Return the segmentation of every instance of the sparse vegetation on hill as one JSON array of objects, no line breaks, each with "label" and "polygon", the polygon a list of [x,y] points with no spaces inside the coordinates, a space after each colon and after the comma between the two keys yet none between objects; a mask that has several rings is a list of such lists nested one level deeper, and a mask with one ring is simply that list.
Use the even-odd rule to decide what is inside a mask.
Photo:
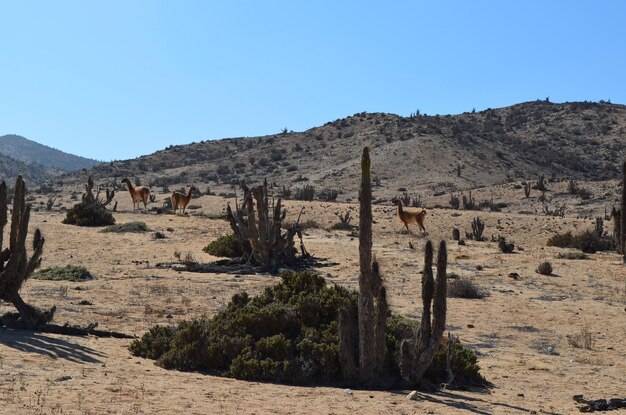
[{"label": "sparse vegetation on hill", "polygon": [[[142,171],[158,185],[195,182],[202,183],[236,184],[243,180],[252,182],[259,177],[281,176],[279,186],[291,187],[300,177],[309,179],[307,184],[318,189],[345,189],[358,170],[354,157],[365,143],[376,147],[381,159],[376,175],[391,197],[395,189],[403,187],[412,192],[454,192],[534,177],[545,178],[541,183],[533,181],[533,185],[548,187],[549,177],[565,177],[569,179],[600,180],[618,177],[619,165],[626,151],[626,142],[620,137],[626,127],[626,106],[607,103],[578,102],[558,104],[544,101],[532,101],[508,107],[447,116],[420,115],[408,117],[379,113],[359,113],[306,131],[260,137],[234,138],[174,146],[138,159],[100,164],[90,171],[98,177],[130,176]],[[437,178],[434,184],[422,177],[424,171]],[[391,174],[397,166],[402,166],[402,175]],[[345,192],[341,197],[355,197],[354,192]],[[466,195],[466,208],[472,207],[470,198]],[[484,160],[491,160],[487,167]],[[462,163],[462,175],[458,170]]]},{"label": "sparse vegetation on hill", "polygon": [[92,167],[98,164],[98,161],[70,154],[30,140],[18,135],[5,135],[0,137],[0,153],[29,164],[35,163],[42,166],[64,172],[69,172]]},{"label": "sparse vegetation on hill", "polygon": [[36,164],[23,162],[4,155],[0,155],[0,177],[6,180],[14,180],[19,175],[21,175],[29,181],[38,182],[42,182],[51,179],[60,174],[58,171]]}]

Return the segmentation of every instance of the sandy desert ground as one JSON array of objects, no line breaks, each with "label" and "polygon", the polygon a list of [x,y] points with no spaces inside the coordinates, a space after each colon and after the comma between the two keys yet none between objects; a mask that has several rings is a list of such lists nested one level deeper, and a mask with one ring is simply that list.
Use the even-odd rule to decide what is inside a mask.
[{"label": "sandy desert ground", "polygon": [[[556,259],[557,254],[567,249],[545,247],[547,238],[557,231],[593,229],[594,218],[567,216],[563,218],[513,213],[471,212],[433,208],[425,219],[430,239],[449,241],[449,271],[471,278],[490,294],[482,300],[448,299],[448,329],[478,353],[483,375],[494,385],[486,391],[444,391],[422,394],[419,401],[408,400],[406,391],[345,390],[331,387],[301,387],[241,381],[202,374],[168,371],[155,366],[152,361],[131,356],[127,348],[131,340],[64,336],[0,329],[0,414],[337,414],[362,413],[425,414],[569,414],[577,411],[571,395],[580,394],[593,399],[626,396],[626,269],[617,253],[596,253],[586,260]],[[30,231],[39,226],[46,239],[43,266],[85,265],[96,279],[81,283],[29,280],[21,291],[27,302],[42,307],[57,306],[56,322],[84,325],[98,321],[99,328],[140,335],[155,324],[174,324],[185,319],[211,315],[225,306],[233,294],[245,289],[253,295],[278,280],[273,276],[188,273],[154,267],[159,262],[174,261],[175,251],[203,263],[216,259],[201,251],[208,242],[230,231],[227,222],[218,218],[226,203],[220,196],[204,196],[191,202],[201,207],[188,216],[133,213],[129,196],[120,192],[117,223],[143,220],[153,231],[140,234],[99,233],[98,228],[83,228],[60,224],[65,214],[57,210],[33,212]],[[404,233],[390,203],[374,207],[374,248],[383,270],[392,311],[414,317],[420,316],[420,282],[425,236]],[[315,256],[326,260],[326,266],[317,269],[330,281],[356,289],[358,280],[358,241],[345,231],[327,230],[337,220],[335,212],[358,211],[357,204],[287,201],[290,216],[306,205],[304,219],[318,222],[320,227],[306,231],[305,246]],[[485,220],[485,235],[501,234],[516,243],[515,254],[501,254],[496,243],[468,241],[463,247],[450,240],[452,227],[468,230],[475,215]],[[591,349],[574,347],[569,340],[588,330],[594,342]],[[549,260],[555,269],[552,276],[535,273],[538,263]],[[168,239],[153,239],[154,230],[163,232]],[[0,313],[11,309],[2,303]],[[514,272],[520,275],[516,280],[508,275]],[[78,304],[85,299],[92,305]],[[71,207],[69,198],[62,202]]]}]

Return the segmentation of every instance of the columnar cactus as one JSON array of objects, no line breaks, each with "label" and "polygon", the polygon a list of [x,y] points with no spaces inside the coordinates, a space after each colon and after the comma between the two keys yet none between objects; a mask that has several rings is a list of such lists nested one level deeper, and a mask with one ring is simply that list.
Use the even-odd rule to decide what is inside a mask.
[{"label": "columnar cactus", "polygon": [[3,249],[3,231],[8,222],[7,187],[5,182],[0,183],[0,299],[12,303],[20,313],[17,325],[30,329],[35,329],[38,325],[48,322],[52,317],[52,313],[43,313],[25,303],[18,293],[23,284],[40,264],[40,259],[45,241],[39,229],[35,230],[33,241],[33,252],[29,259],[26,250],[26,242],[31,206],[25,203],[26,188],[22,177],[18,176],[16,180],[9,241],[9,246]]},{"label": "columnar cactus", "polygon": [[477,217],[471,222],[473,239],[477,241],[481,241],[482,240],[482,236],[484,229],[484,222],[479,219],[481,218]]},{"label": "columnar cactus", "polygon": [[425,248],[424,271],[422,277],[422,301],[423,305],[422,314],[417,340],[405,340],[400,346],[400,368],[402,377],[410,384],[419,384],[425,372],[432,362],[443,341],[443,335],[445,330],[447,307],[447,281],[446,277],[447,259],[446,241],[441,241],[437,259],[437,276],[436,281],[433,277],[432,267],[433,263],[433,249],[431,241],[427,241]]},{"label": "columnar cactus", "polygon": [[363,382],[372,382],[383,373],[386,354],[385,331],[388,310],[385,292],[377,263],[372,257],[372,189],[370,175],[370,162],[369,147],[364,147],[361,162],[362,178],[359,196],[360,206],[359,250],[360,266],[358,307],[359,359],[359,379]]}]

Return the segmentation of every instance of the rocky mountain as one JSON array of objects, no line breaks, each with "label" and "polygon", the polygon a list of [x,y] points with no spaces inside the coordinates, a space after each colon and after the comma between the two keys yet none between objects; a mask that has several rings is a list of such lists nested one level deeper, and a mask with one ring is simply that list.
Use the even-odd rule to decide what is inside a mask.
[{"label": "rocky mountain", "polygon": [[0,154],[0,180],[5,180],[9,186],[12,186],[14,180],[18,175],[22,175],[24,177],[28,184],[37,183],[52,179],[60,175],[60,171],[48,168],[35,163],[28,163],[14,159],[10,157]]},{"label": "rocky mountain", "polygon": [[502,108],[452,115],[434,115],[418,114],[408,117],[382,113],[361,113],[301,132],[286,132],[269,136],[232,138],[172,146],[152,154],[135,159],[100,164],[78,175],[67,176],[82,182],[89,173],[98,179],[132,177],[151,185],[234,185],[241,180],[255,184],[265,178],[280,188],[297,188],[309,183],[317,190],[334,189],[339,191],[339,199],[356,196],[359,173],[358,159],[363,145],[371,145],[373,175],[379,194],[393,194],[404,188],[411,192],[443,193],[495,185],[517,180],[534,179],[539,176],[587,180],[603,180],[617,178],[620,174],[620,163],[626,160],[626,106],[602,102],[575,102],[558,104],[547,101],[533,101]]},{"label": "rocky mountain", "polygon": [[64,172],[69,172],[92,167],[99,163],[98,161],[70,154],[36,142],[17,135],[5,135],[0,137],[0,154],[4,155],[31,165],[35,163],[44,167]]}]

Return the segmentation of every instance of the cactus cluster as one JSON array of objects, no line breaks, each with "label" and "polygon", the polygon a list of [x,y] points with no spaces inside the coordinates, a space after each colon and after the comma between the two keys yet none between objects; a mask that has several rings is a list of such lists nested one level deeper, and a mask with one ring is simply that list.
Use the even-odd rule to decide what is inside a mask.
[{"label": "cactus cluster", "polygon": [[[359,251],[360,267],[357,322],[343,309],[339,316],[339,359],[344,379],[358,379],[362,384],[375,385],[381,381],[386,370],[385,365],[389,352],[386,342],[385,335],[389,310],[379,265],[372,255],[372,190],[370,178],[370,162],[369,147],[364,147],[361,163],[362,177],[359,195],[360,207],[360,218]],[[403,340],[397,353],[398,365],[402,379],[411,384],[418,384],[442,345],[446,316],[446,277],[447,253],[445,241],[441,242],[437,260],[437,280],[434,280],[432,271],[433,255],[432,243],[428,240],[425,250],[425,264],[422,279],[422,294],[423,310],[419,330],[416,336]]]},{"label": "cactus cluster", "polygon": [[33,237],[32,252],[29,258],[26,249],[26,241],[31,208],[30,204],[25,203],[26,188],[22,176],[18,176],[16,181],[9,237],[9,246],[5,248],[3,244],[4,229],[8,222],[7,187],[3,180],[0,184],[0,299],[13,304],[20,314],[12,319],[7,315],[2,318],[2,324],[21,328],[34,329],[38,326],[51,320],[54,312],[54,308],[48,312],[43,312],[25,303],[18,292],[24,283],[41,263],[41,256],[45,240],[40,231],[36,229]]}]

